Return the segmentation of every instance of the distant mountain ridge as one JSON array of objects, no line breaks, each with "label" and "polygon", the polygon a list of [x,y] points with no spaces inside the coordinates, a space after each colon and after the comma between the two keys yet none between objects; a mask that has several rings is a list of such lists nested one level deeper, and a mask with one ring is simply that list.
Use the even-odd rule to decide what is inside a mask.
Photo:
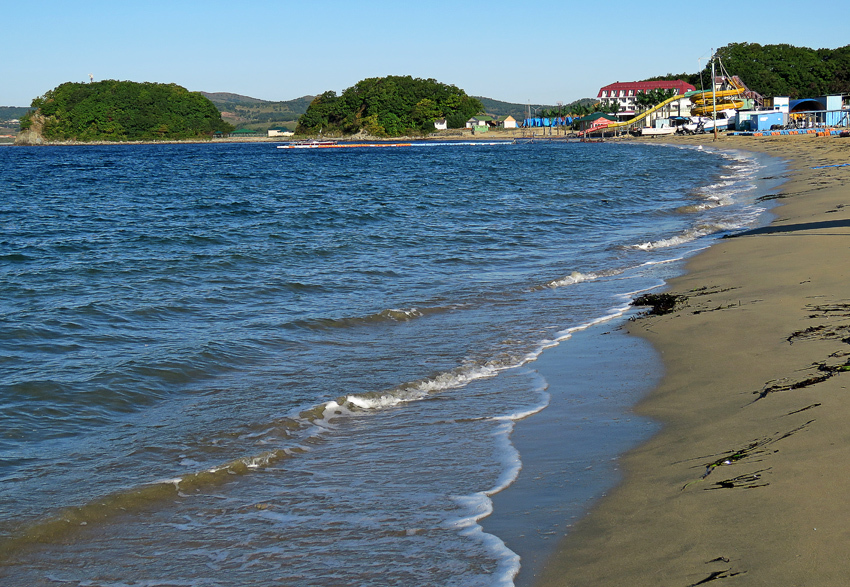
[{"label": "distant mountain ridge", "polygon": [[[315,96],[306,96],[286,101],[269,101],[227,92],[199,92],[213,102],[222,114],[222,118],[240,128],[249,128],[260,132],[276,126],[294,130],[299,117],[304,114]],[[529,110],[532,115],[541,110],[558,110],[557,105],[511,103],[479,96],[473,96],[483,104],[486,113],[498,117],[509,115],[519,121],[525,119]],[[582,102],[597,102],[593,99],[586,98],[569,103]]]},{"label": "distant mountain ridge", "polygon": [[226,104],[230,103],[239,104],[256,104],[273,103],[270,101],[259,99],[233,93],[223,92],[216,92],[212,93],[206,92],[199,92],[214,103],[219,103]]},{"label": "distant mountain ridge", "polygon": [[275,127],[286,128],[290,130],[294,130],[299,117],[304,114],[315,96],[305,96],[287,101],[269,101],[227,92],[199,92],[214,104],[222,114],[222,118],[238,128],[262,131]]},{"label": "distant mountain ridge", "polygon": [[32,108],[26,107],[16,107],[0,106],[0,122],[7,121],[15,119],[19,119]]},{"label": "distant mountain ridge", "polygon": [[[475,96],[484,106],[486,113],[498,117],[510,115],[518,121],[524,120],[529,114],[533,117],[537,111],[558,111],[558,105],[532,104],[522,104],[505,102],[489,98],[479,96]],[[584,98],[568,103],[561,104],[565,108],[570,105],[578,103],[596,103],[598,100],[590,98]]]}]

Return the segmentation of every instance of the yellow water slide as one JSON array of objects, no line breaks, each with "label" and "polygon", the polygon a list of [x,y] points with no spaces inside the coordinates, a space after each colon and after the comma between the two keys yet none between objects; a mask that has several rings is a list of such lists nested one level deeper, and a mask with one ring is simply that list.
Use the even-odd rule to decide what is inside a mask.
[{"label": "yellow water slide", "polygon": [[731,80],[732,89],[713,92],[709,90],[704,91],[698,94],[694,94],[690,98],[694,105],[691,110],[692,114],[698,116],[703,116],[711,114],[714,110],[739,109],[744,106],[743,95],[745,88],[737,84],[734,80]]},{"label": "yellow water slide", "polygon": [[685,97],[683,93],[679,95],[676,95],[662,102],[650,109],[641,113],[634,117],[626,121],[611,123],[605,128],[608,129],[622,127],[634,124],[643,120],[648,116],[654,113],[673,102]]}]

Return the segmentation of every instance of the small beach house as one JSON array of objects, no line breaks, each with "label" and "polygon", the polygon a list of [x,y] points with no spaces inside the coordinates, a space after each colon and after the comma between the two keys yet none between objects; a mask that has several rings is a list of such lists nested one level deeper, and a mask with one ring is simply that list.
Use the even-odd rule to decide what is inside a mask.
[{"label": "small beach house", "polygon": [[517,121],[510,115],[506,115],[508,116],[501,117],[497,119],[498,126],[505,129],[516,129],[518,126]]},{"label": "small beach house", "polygon": [[466,128],[469,128],[477,130],[485,130],[494,123],[494,117],[487,115],[476,115],[468,120],[466,123]]}]

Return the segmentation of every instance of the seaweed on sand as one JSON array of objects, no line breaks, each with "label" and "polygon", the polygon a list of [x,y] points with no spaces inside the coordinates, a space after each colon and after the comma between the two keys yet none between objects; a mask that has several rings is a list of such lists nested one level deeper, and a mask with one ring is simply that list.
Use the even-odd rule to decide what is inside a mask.
[{"label": "seaweed on sand", "polygon": [[687,587],[696,587],[710,582],[715,580],[729,578],[745,573],[747,571],[732,572],[731,568],[726,570],[713,572],[706,578],[690,585]]},{"label": "seaweed on sand", "polygon": [[816,384],[821,383],[841,373],[850,371],[850,360],[846,363],[838,365],[829,365],[825,363],[814,363],[812,367],[816,369],[818,374],[813,375],[804,379],[790,383],[766,385],[763,390],[751,392],[757,396],[753,402],[763,399],[771,393],[782,392],[806,388]]},{"label": "seaweed on sand", "polygon": [[[721,457],[704,465],[706,470],[699,478],[686,484],[682,487],[683,491],[693,484],[705,479],[719,467],[731,465],[752,457],[760,457],[754,460],[759,462],[763,456],[767,456],[770,452],[767,447],[773,444],[807,428],[814,420],[809,421],[777,437],[766,437],[751,442],[741,448],[724,453]],[[763,469],[749,475],[750,485],[744,484],[748,476],[742,475],[727,481],[727,486],[723,482],[719,482],[720,488],[732,488],[737,486],[746,487],[756,487],[752,482],[757,481],[761,474],[768,469]],[[759,477],[752,477],[757,474]],[[731,480],[732,484],[728,485]]]},{"label": "seaweed on sand", "polygon": [[651,308],[646,314],[653,315],[662,315],[672,313],[678,304],[687,298],[681,295],[666,293],[660,294],[644,294],[634,299],[630,304],[634,306],[647,306]]}]

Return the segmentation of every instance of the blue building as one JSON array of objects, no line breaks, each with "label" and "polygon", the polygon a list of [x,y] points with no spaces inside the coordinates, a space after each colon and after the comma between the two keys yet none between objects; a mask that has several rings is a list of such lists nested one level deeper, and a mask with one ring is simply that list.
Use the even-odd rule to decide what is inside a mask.
[{"label": "blue building", "polygon": [[847,112],[842,110],[843,102],[841,95],[819,96],[821,97],[791,100],[789,106],[789,111],[791,118],[807,116],[813,118],[819,125],[832,126],[836,126],[841,125],[844,120],[846,122]]}]

